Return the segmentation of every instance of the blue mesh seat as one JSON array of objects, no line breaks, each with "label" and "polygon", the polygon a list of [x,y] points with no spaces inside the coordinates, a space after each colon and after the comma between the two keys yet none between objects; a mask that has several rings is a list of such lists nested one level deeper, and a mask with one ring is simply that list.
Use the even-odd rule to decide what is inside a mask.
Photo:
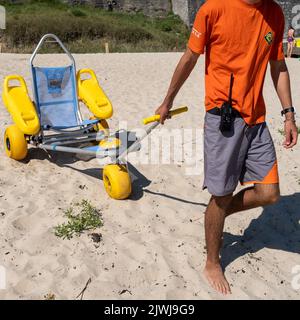
[{"label": "blue mesh seat", "polygon": [[79,129],[96,124],[99,120],[90,120],[82,121],[80,115],[78,108],[78,100],[77,95],[75,74],[73,65],[65,67],[32,67],[33,79],[35,95],[36,105],[40,117],[41,125],[44,130],[54,130]]}]

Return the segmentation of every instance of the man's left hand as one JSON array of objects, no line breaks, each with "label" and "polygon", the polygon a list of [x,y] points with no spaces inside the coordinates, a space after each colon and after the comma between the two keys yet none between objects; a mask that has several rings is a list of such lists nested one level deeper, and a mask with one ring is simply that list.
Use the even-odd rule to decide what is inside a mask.
[{"label": "man's left hand", "polygon": [[285,133],[285,137],[286,137],[283,145],[286,149],[290,149],[294,147],[297,143],[298,137],[298,129],[296,125],[295,121],[291,120],[286,120],[285,123],[285,130],[284,128]]}]

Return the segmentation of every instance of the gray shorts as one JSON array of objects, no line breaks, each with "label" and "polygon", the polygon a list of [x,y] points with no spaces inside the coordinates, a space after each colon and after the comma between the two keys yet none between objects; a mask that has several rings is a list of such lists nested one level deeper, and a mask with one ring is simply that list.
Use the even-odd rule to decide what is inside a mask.
[{"label": "gray shorts", "polygon": [[219,130],[220,122],[220,116],[206,113],[204,129],[204,164],[205,176],[203,189],[208,189],[209,193],[215,196],[223,196],[232,194],[235,190],[239,181],[243,184],[251,183],[252,184],[258,183],[265,184],[275,184],[279,183],[277,162],[275,149],[273,141],[266,123],[261,123],[250,128],[242,118],[235,118],[232,132],[227,133],[223,133]]}]

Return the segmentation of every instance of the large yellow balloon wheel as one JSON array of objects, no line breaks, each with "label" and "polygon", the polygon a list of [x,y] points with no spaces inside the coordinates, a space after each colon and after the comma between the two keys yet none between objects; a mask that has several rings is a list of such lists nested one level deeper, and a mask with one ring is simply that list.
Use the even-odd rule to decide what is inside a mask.
[{"label": "large yellow balloon wheel", "polygon": [[4,139],[4,144],[6,153],[8,157],[19,161],[24,159],[27,155],[28,150],[26,138],[19,128],[15,125],[12,125],[5,130]]},{"label": "large yellow balloon wheel", "polygon": [[122,200],[126,199],[130,196],[132,191],[130,175],[128,173],[126,165],[116,165],[112,164],[104,167],[103,174],[103,180],[106,191],[111,198],[118,200]]}]

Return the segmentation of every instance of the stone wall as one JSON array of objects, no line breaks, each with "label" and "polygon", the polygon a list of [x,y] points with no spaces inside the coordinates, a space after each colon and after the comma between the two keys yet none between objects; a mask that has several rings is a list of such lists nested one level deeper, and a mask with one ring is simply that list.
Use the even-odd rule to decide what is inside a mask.
[{"label": "stone wall", "polygon": [[[300,37],[300,0],[290,0],[286,1],[280,0],[275,0],[280,4],[284,11],[286,20],[286,32],[291,23],[296,30],[296,35]],[[186,24],[191,25],[193,22],[198,9],[206,1],[202,0],[176,0],[172,2],[177,2],[177,3],[181,2],[186,7],[179,9],[177,14],[181,17]],[[186,19],[186,10],[188,10],[188,19]]]},{"label": "stone wall", "polygon": [[202,4],[206,1],[204,0],[172,0],[172,9],[174,13],[175,14],[181,17],[181,18],[188,26],[192,25],[197,12]]},{"label": "stone wall", "polygon": [[286,32],[288,28],[291,25],[295,28],[296,32],[296,36],[300,36],[300,0],[294,0],[284,1],[278,0],[277,2],[280,4],[283,9],[285,13],[286,23]]},{"label": "stone wall", "polygon": [[[146,15],[153,16],[164,16],[170,12],[177,14],[191,28],[197,12],[200,7],[206,0],[115,0],[116,5],[114,5],[115,9],[117,10],[129,12],[142,12]],[[291,23],[296,30],[296,36],[300,37],[300,0],[291,0],[287,1],[281,0],[276,0],[282,7],[285,13],[286,21],[286,32]],[[96,7],[107,8],[108,0],[62,0],[71,4],[83,4],[88,3]],[[22,2],[22,0],[11,0],[11,2]],[[226,2],[230,0],[222,0]]]},{"label": "stone wall", "polygon": [[[138,0],[116,0],[117,5],[116,3],[115,7],[118,9],[127,12],[142,12],[146,15],[155,16],[163,16],[168,13],[172,10],[171,3],[171,1],[167,0],[142,0],[144,1]],[[106,2],[108,1],[103,1]]]},{"label": "stone wall", "polygon": [[[189,26],[192,25],[198,10],[205,0],[115,0],[116,4],[114,9],[129,12],[142,12],[147,15],[154,16],[163,16],[171,11],[180,16],[183,21]],[[288,0],[290,1],[277,0],[284,10],[286,18],[286,30],[291,23],[296,30],[296,35],[300,37],[300,0]],[[107,0],[64,0],[67,2],[75,4],[84,3],[89,3],[96,6],[96,7],[107,8]]]},{"label": "stone wall", "polygon": [[[115,0],[115,4],[113,6],[114,9],[127,12],[141,12],[146,15],[153,16],[164,16],[168,13],[172,11],[172,5],[171,0]],[[71,4],[79,4],[88,3],[94,5],[95,7],[108,8],[108,0],[67,0],[65,1]]]}]

